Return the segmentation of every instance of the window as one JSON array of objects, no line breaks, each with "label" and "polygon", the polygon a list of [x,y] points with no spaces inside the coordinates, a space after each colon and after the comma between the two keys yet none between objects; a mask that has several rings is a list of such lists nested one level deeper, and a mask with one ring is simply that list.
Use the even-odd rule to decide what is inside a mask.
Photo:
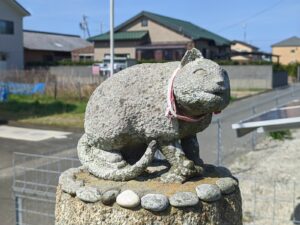
[{"label": "window", "polygon": [[81,54],[83,55],[79,55],[79,61],[83,62],[87,62],[95,60],[93,59],[93,55],[85,54]]},{"label": "window", "polygon": [[54,57],[51,55],[43,55],[43,62],[53,62],[54,61]]},{"label": "window", "polygon": [[6,54],[0,52],[0,61],[6,61],[7,57]]},{"label": "window", "polygon": [[148,19],[144,18],[141,20],[141,23],[142,27],[147,27],[148,25]]},{"label": "window", "polygon": [[164,50],[163,53],[164,54],[163,59],[166,60],[173,60],[173,51],[171,50]]},{"label": "window", "polygon": [[204,58],[208,57],[207,56],[207,49],[206,48],[202,48],[202,51],[201,51]]},{"label": "window", "polygon": [[10,21],[2,20],[0,20],[0,34],[14,34],[14,23]]}]

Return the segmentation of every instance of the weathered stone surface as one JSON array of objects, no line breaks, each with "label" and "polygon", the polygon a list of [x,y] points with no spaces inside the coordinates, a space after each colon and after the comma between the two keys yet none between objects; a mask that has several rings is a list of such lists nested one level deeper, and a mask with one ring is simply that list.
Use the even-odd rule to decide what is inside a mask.
[{"label": "weathered stone surface", "polygon": [[199,203],[199,199],[197,195],[195,193],[189,192],[177,192],[177,193],[171,196],[169,200],[170,200],[170,204],[175,207],[185,207],[194,206],[198,204]]},{"label": "weathered stone surface", "polygon": [[[121,71],[104,82],[95,90],[88,103],[85,116],[85,133],[78,143],[78,155],[81,162],[92,173],[100,178],[119,181],[132,179],[140,175],[151,162],[157,147],[155,141],[166,146],[177,145],[181,139],[195,136],[199,132],[203,130],[210,124],[213,112],[221,111],[228,105],[230,94],[229,80],[225,71],[217,64],[208,59],[204,59],[199,51],[193,49],[187,53],[181,64],[178,62],[155,64],[142,64],[130,67]],[[170,176],[166,176],[166,182],[183,182],[189,177],[198,175],[202,168],[195,167],[183,154],[177,162],[174,155],[163,152],[166,159],[171,162]],[[200,120],[192,123],[173,118],[171,121],[165,114],[167,106],[167,91],[171,75],[181,65],[181,67],[176,76],[173,84],[177,107],[181,114],[194,118],[201,116]],[[127,163],[117,151],[121,151],[125,159],[133,162],[133,166]],[[145,151],[147,145],[149,148]]]},{"label": "weathered stone surface", "polygon": [[235,191],[235,187],[238,185],[237,181],[232,178],[228,177],[226,178],[220,178],[220,179],[216,181],[216,184],[220,189],[223,194],[229,194]]},{"label": "weathered stone surface", "polygon": [[134,191],[130,190],[125,190],[118,195],[116,199],[117,204],[121,206],[121,207],[128,208],[134,208],[140,205],[140,199],[139,197]]},{"label": "weathered stone surface", "polygon": [[213,184],[202,184],[198,186],[197,185],[196,190],[197,194],[200,200],[207,201],[207,202],[211,202],[219,200],[221,197],[221,192],[218,186]]},{"label": "weathered stone surface", "polygon": [[159,212],[164,210],[169,206],[169,202],[168,198],[164,195],[160,194],[147,194],[141,198],[141,203],[142,207],[148,210],[156,212]]},{"label": "weathered stone surface", "polygon": [[71,168],[63,172],[59,178],[59,183],[62,187],[62,190],[68,193],[75,195],[77,190],[84,185],[83,181],[75,180],[75,174],[80,172],[84,169],[81,167],[77,168]]},{"label": "weathered stone surface", "polygon": [[76,196],[80,199],[86,202],[96,202],[100,200],[101,199],[101,195],[97,189],[93,187],[80,187],[76,192]]},{"label": "weathered stone surface", "polygon": [[103,192],[102,199],[102,203],[106,205],[110,205],[114,203],[115,202],[117,197],[120,192],[120,190],[118,189],[112,189],[114,190],[109,190],[104,193]]},{"label": "weathered stone surface", "polygon": [[134,210],[130,210],[120,207],[116,204],[109,206],[104,205],[100,202],[92,203],[86,203],[75,197],[73,197],[69,194],[62,191],[60,185],[57,190],[56,217],[56,225],[121,225],[148,225],[152,224],[159,225],[236,225],[242,225],[242,214],[241,199],[239,189],[230,195],[225,195],[218,201],[211,203],[203,202],[195,207],[179,208],[169,206],[167,209],[161,212],[152,212],[141,208],[137,208]]}]

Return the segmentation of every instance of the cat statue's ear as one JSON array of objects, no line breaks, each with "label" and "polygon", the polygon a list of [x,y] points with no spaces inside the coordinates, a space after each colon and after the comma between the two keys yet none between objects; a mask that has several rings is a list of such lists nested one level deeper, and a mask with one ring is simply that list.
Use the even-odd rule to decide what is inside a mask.
[{"label": "cat statue's ear", "polygon": [[199,52],[201,51],[195,48],[190,49],[192,50],[187,50],[181,61],[181,67],[183,67],[187,64],[197,59],[202,59],[204,58],[201,52]]}]

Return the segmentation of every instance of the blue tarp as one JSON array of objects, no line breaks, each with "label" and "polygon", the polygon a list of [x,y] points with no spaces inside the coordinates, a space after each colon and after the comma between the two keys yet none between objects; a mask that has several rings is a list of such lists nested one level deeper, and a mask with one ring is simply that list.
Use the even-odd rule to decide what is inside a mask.
[{"label": "blue tarp", "polygon": [[7,100],[8,96],[8,94],[30,95],[37,94],[44,94],[45,90],[45,83],[28,84],[24,83],[6,82],[0,82],[0,101],[4,101]]},{"label": "blue tarp", "polygon": [[0,82],[0,86],[5,86],[7,87],[10,94],[19,94],[26,95],[39,94],[43,94],[45,90],[45,83],[28,84],[24,83],[6,82]]},{"label": "blue tarp", "polygon": [[8,89],[5,85],[1,85],[0,83],[0,102],[7,101],[8,97]]}]

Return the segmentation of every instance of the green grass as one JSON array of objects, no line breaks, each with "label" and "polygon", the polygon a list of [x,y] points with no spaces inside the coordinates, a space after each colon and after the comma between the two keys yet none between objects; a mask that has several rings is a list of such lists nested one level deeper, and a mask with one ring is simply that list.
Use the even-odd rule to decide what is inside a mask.
[{"label": "green grass", "polygon": [[[84,114],[87,103],[87,99],[82,101],[66,99],[56,100],[52,97],[46,96],[32,96],[14,95],[10,95],[8,101],[0,103],[0,119],[5,120],[11,120],[16,121],[21,123],[52,126],[67,127],[83,128]],[[237,99],[231,96],[231,102]]]},{"label": "green grass", "polygon": [[26,123],[41,124],[45,125],[64,126],[68,126],[83,127],[83,117],[86,107],[87,101],[65,100],[56,100],[52,97],[46,96],[32,96],[14,95],[10,95],[8,101],[0,104],[0,118],[7,120],[13,120]]},{"label": "green grass", "polygon": [[292,136],[290,130],[282,130],[284,131],[279,131],[269,132],[269,136],[273,139],[282,141],[286,139],[292,139]]}]

